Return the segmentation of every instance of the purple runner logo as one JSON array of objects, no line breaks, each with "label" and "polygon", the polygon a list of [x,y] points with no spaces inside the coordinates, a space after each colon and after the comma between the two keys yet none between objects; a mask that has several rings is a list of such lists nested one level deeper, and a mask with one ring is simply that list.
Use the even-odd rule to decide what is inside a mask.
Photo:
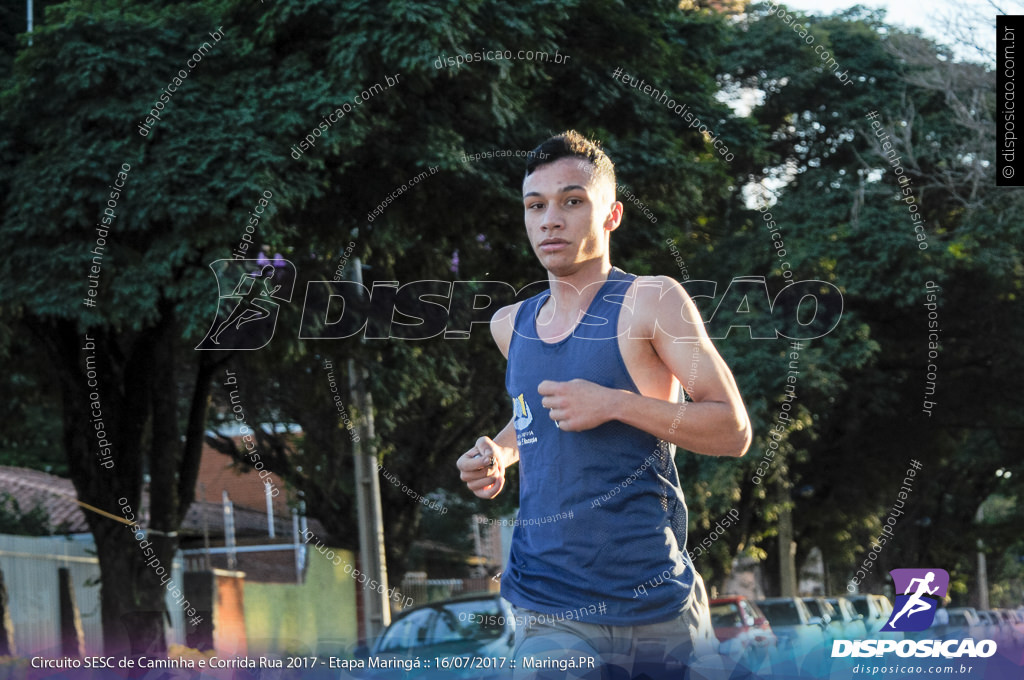
[{"label": "purple runner logo", "polygon": [[209,264],[218,281],[218,308],[212,326],[203,340],[195,349],[200,350],[257,350],[269,343],[275,331],[281,303],[291,301],[296,275],[295,265],[278,256],[272,263],[266,258],[248,260],[234,259],[222,259]]},{"label": "purple runner logo", "polygon": [[887,631],[922,631],[930,627],[934,619],[939,599],[945,597],[948,589],[949,575],[944,569],[928,568],[921,569],[906,568],[890,570],[897,593],[892,615],[882,630]]}]

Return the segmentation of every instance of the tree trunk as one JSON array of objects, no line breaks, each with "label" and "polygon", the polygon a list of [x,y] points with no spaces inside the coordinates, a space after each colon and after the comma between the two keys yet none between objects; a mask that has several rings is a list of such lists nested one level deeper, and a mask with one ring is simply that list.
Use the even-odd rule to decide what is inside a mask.
[{"label": "tree trunk", "polygon": [[[101,600],[105,653],[158,656],[166,653],[165,625],[168,620],[166,599],[173,558],[178,546],[177,531],[194,495],[212,372],[218,361],[201,356],[189,407],[186,442],[182,446],[178,420],[179,390],[174,349],[178,339],[169,302],[160,304],[162,315],[155,325],[137,334],[117,334],[105,329],[91,330],[80,336],[73,322],[61,321],[34,327],[54,358],[64,411],[63,441],[71,477],[80,501],[124,520],[120,521],[83,507],[96,546],[101,572]],[[150,471],[150,513],[143,523],[143,461]],[[113,465],[105,467],[97,454],[100,431],[110,443]],[[132,517],[144,531],[139,533],[129,524]]]}]

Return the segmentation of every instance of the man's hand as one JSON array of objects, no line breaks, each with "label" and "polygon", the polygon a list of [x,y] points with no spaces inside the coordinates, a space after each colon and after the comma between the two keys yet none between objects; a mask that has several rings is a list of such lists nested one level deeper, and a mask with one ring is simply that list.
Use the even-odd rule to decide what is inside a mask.
[{"label": "man's hand", "polygon": [[457,462],[461,478],[476,496],[486,499],[491,499],[500,493],[503,488],[505,480],[505,466],[513,459],[514,451],[498,444],[488,437],[484,436],[478,439],[475,446],[461,456]]},{"label": "man's hand", "polygon": [[555,422],[559,429],[566,431],[582,431],[591,429],[611,420],[616,397],[618,390],[614,390],[583,379],[575,379],[565,382],[559,382],[548,380],[542,381],[538,386],[538,392],[542,397],[542,407],[549,409],[549,415]]}]

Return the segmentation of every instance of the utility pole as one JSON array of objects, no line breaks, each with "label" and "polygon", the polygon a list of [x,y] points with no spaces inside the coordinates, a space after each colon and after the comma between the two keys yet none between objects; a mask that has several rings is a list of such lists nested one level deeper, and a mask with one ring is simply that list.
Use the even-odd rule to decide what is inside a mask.
[{"label": "utility pole", "polygon": [[798,582],[795,558],[797,545],[794,539],[794,530],[790,505],[791,495],[787,484],[780,479],[777,484],[778,496],[782,504],[779,512],[778,529],[778,543],[780,574],[780,595],[784,597],[796,597],[798,593]]},{"label": "utility pole", "polygon": [[[979,596],[978,605],[978,610],[987,610],[990,608],[986,558],[984,551],[984,545],[982,539],[978,538],[976,542],[977,548],[977,555],[978,575],[977,579]],[[976,520],[979,525],[983,523],[984,517],[983,506],[979,506],[976,515]]]},{"label": "utility pole", "polygon": [[[360,417],[356,422],[360,440],[353,442],[356,482],[361,571],[381,585],[376,589],[364,588],[363,622],[366,639],[371,640],[390,623],[390,606],[387,594],[388,586],[381,500],[375,441],[372,394],[368,388],[368,373],[365,367],[357,367],[355,360],[350,357],[348,361],[349,386],[351,394]],[[362,285],[362,266],[359,258],[353,258],[353,280]]]}]

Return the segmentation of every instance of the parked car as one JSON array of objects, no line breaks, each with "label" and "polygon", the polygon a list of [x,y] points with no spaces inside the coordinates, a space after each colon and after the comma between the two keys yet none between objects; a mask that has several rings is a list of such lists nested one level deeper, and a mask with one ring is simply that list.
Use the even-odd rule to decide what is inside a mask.
[{"label": "parked car", "polygon": [[1024,635],[1017,627],[1017,618],[1015,612],[1006,609],[998,608],[992,611],[997,618],[1000,625],[1000,637],[996,638],[1007,645],[1018,646],[1024,639]]},{"label": "parked car", "polygon": [[1022,614],[1020,610],[1007,610],[1011,619],[1011,624],[1015,632],[1015,635],[1020,644],[1024,645],[1024,614]]},{"label": "parked car", "polygon": [[997,616],[994,612],[987,610],[977,610],[981,629],[980,638],[998,640],[1001,636],[1001,627]]},{"label": "parked car", "polygon": [[720,653],[757,671],[771,671],[765,665],[770,663],[770,655],[777,649],[777,639],[768,620],[755,603],[742,596],[731,596],[710,600],[710,614],[716,638],[720,641]]},{"label": "parked car", "polygon": [[946,631],[941,635],[941,639],[964,639],[971,638],[975,640],[984,639],[984,628],[976,611],[973,607],[957,607],[948,609],[949,622]]},{"label": "parked car", "polygon": [[838,627],[835,638],[840,639],[855,640],[867,638],[867,629],[864,622],[864,616],[857,611],[853,604],[847,597],[841,596],[832,598],[826,598],[837,614],[837,618],[833,618],[832,625]]},{"label": "parked car", "polygon": [[893,610],[892,604],[885,596],[872,594],[860,594],[847,597],[855,608],[857,612],[864,616],[864,622],[866,629],[866,637],[873,638],[903,639],[903,633],[896,631],[882,631],[888,620]]},{"label": "parked car", "polygon": [[[422,668],[407,670],[401,667],[403,678],[434,677],[441,671],[445,677],[504,680],[512,677],[511,664],[514,641],[515,621],[510,605],[497,594],[483,594],[430,603],[402,611],[373,643],[372,647],[358,651],[356,657],[383,661],[384,667],[359,669],[354,676],[359,678],[390,679],[396,677],[396,665],[420,659]],[[491,667],[482,668],[463,663],[467,659],[490,659]],[[435,659],[452,660],[450,666],[438,668]],[[502,658],[508,660],[500,665]]]},{"label": "parked car", "polygon": [[812,619],[821,627],[827,648],[831,649],[833,641],[841,636],[837,634],[839,629],[838,625],[832,626],[833,619],[837,618],[837,614],[831,604],[824,597],[804,597],[802,600],[812,615]]},{"label": "parked car", "polygon": [[830,659],[830,649],[826,649],[826,642],[822,627],[800,598],[792,597],[781,597],[756,601],[757,605],[766,616],[778,640],[778,647],[772,666],[783,672],[787,671],[787,665],[791,662],[795,669],[809,674],[828,675],[826,666]]}]

